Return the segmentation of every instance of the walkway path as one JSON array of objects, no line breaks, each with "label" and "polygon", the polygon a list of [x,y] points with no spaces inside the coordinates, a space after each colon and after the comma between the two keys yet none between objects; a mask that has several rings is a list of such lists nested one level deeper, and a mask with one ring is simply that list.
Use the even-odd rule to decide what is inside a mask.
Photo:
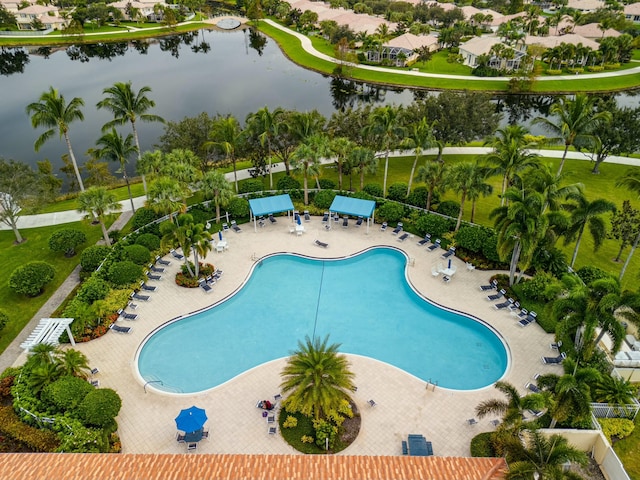
[{"label": "walkway path", "polygon": [[[72,210],[60,212],[21,216],[18,222],[18,228],[22,229],[76,222],[84,219],[84,214]],[[446,155],[479,155],[487,153],[492,149],[485,147],[448,147],[442,152]],[[634,166],[640,166],[640,159],[620,156],[611,156],[607,158],[606,163],[613,163]],[[533,152],[539,153],[542,157],[551,158],[562,158],[563,150],[534,150]],[[592,161],[591,155],[579,152],[568,152],[567,159]],[[250,178],[249,169],[237,171],[238,181]],[[415,153],[408,151],[396,151],[391,153],[390,157],[411,156]],[[122,206],[122,212],[132,211],[129,199],[119,202]],[[143,206],[145,201],[145,197],[136,197],[133,202],[136,208]],[[278,165],[272,167],[274,173],[286,171],[281,161]],[[425,151],[423,155],[435,155],[438,151],[433,149]],[[233,181],[233,172],[225,174],[228,181]],[[323,165],[332,163],[333,159],[322,159]],[[6,230],[10,229],[4,224],[0,224],[0,230]]]}]

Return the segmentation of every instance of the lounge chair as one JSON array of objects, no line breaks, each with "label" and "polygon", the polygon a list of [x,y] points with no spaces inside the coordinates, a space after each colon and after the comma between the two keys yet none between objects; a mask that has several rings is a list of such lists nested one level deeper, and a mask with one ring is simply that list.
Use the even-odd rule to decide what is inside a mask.
[{"label": "lounge chair", "polygon": [[268,219],[269,217],[269,220],[272,224],[277,222],[277,221],[273,215],[274,214],[269,214]]},{"label": "lounge chair", "polygon": [[381,231],[386,231],[388,225],[387,222],[383,222],[381,225]]},{"label": "lounge chair", "polygon": [[480,288],[481,291],[484,291],[496,289],[497,287],[498,282],[495,280],[494,280],[488,285],[481,285]]},{"label": "lounge chair", "polygon": [[405,233],[398,237],[398,241],[403,242],[409,237],[409,234],[407,233]]},{"label": "lounge chair", "polygon": [[441,241],[442,240],[438,239],[428,247],[427,248],[428,251],[433,251],[439,248],[440,248],[441,242]]},{"label": "lounge chair", "polygon": [[347,216],[346,215],[343,219],[343,221],[342,226],[346,228],[347,226],[348,228],[348,220],[349,220]]},{"label": "lounge chair", "polygon": [[223,271],[219,269],[217,271],[216,269],[214,273],[213,274],[213,278],[218,279],[223,275]]},{"label": "lounge chair", "polygon": [[550,344],[550,348],[555,350],[559,350],[559,349],[562,345],[563,344],[562,341],[558,341]]},{"label": "lounge chair", "polygon": [[165,272],[165,268],[161,267],[156,267],[155,265],[151,265],[150,268],[151,271],[157,273],[163,273]]},{"label": "lounge chair", "polygon": [[360,227],[362,225],[363,221],[363,217],[361,216],[360,215],[357,219],[357,220],[355,224],[356,227]]},{"label": "lounge chair", "polygon": [[528,317],[529,313],[527,309],[525,308],[521,308],[520,312],[518,312],[512,311],[512,315],[513,315],[518,319],[523,319]]},{"label": "lounge chair", "polygon": [[94,387],[98,388],[100,385],[100,381],[98,380],[90,380],[90,384]]},{"label": "lounge chair", "polygon": [[402,455],[408,455],[408,446],[407,441],[404,441],[403,439],[401,446],[402,444]]},{"label": "lounge chair", "polygon": [[148,279],[151,280],[157,281],[162,280],[162,277],[159,275],[151,274],[148,270],[144,272],[146,274]]},{"label": "lounge chair", "polygon": [[282,395],[279,393],[278,393],[274,395],[274,403],[276,403],[282,400]]},{"label": "lounge chair", "polygon": [[536,321],[537,315],[535,312],[529,312],[529,314],[523,319],[519,321],[519,326],[524,327]]},{"label": "lounge chair", "polygon": [[154,286],[148,285],[142,281],[141,280],[140,285],[141,289],[147,291],[152,291],[152,292],[157,290],[157,286]]},{"label": "lounge chair", "polygon": [[228,232],[229,231],[229,227],[227,223],[223,223],[222,228],[224,232]]},{"label": "lounge chair", "polygon": [[137,320],[138,316],[137,314],[133,314],[125,312],[123,309],[119,309],[117,312],[120,318],[123,318],[127,320]]},{"label": "lounge chair", "polygon": [[503,297],[506,292],[506,290],[505,289],[501,289],[497,294],[489,295],[487,296],[487,300],[492,301],[498,300],[499,299]]},{"label": "lounge chair", "polygon": [[443,254],[441,258],[446,259],[450,257],[455,254],[455,247],[450,247],[448,251]]},{"label": "lounge chair", "polygon": [[323,223],[327,223],[329,220],[329,212],[324,212],[322,220]]},{"label": "lounge chair", "polygon": [[90,369],[90,373],[92,376],[98,374],[100,372],[98,368],[96,367]]},{"label": "lounge chair", "polygon": [[517,302],[515,302],[508,306],[509,311],[513,312],[514,311],[519,311],[521,307],[520,303],[516,301]]},{"label": "lounge chair", "polygon": [[369,400],[368,401],[368,405],[369,403],[370,407],[374,407],[378,404],[372,399],[371,399]]},{"label": "lounge chair", "polygon": [[305,222],[310,222],[310,214],[308,210],[303,211],[304,217]]},{"label": "lounge chair", "polygon": [[334,214],[333,218],[335,222],[338,222],[340,219],[340,217],[338,213],[336,212],[334,212]]},{"label": "lounge chair", "polygon": [[325,248],[329,247],[328,246],[328,243],[322,242],[319,240],[315,240],[315,245]]},{"label": "lounge chair", "polygon": [[467,424],[470,425],[476,425],[478,423],[476,419],[475,418],[471,418],[467,420]]},{"label": "lounge chair", "polygon": [[417,242],[417,245],[421,246],[425,245],[430,242],[431,238],[430,234],[426,234],[424,238],[421,240]]},{"label": "lounge chair", "polygon": [[505,302],[494,304],[493,307],[497,310],[503,309],[508,307],[514,303],[514,301],[512,298],[508,298]]},{"label": "lounge chair", "polygon": [[556,357],[542,357],[542,363],[545,364],[561,364],[562,362],[566,357],[566,353],[562,352],[561,354]]},{"label": "lounge chair", "polygon": [[115,324],[111,324],[109,328],[119,333],[130,333],[132,329],[132,327],[124,327],[117,325],[114,323]]},{"label": "lounge chair", "polygon": [[541,392],[540,388],[536,385],[532,383],[528,382],[525,386],[526,389],[534,393],[539,393]]},{"label": "lounge chair", "polygon": [[167,266],[171,264],[170,260],[165,260],[160,257],[161,256],[156,256],[156,262],[162,265],[163,265]]},{"label": "lounge chair", "polygon": [[213,288],[209,285],[205,279],[200,279],[198,282],[199,287],[203,289],[205,293],[211,293],[213,290]]},{"label": "lounge chair", "polygon": [[213,285],[217,282],[216,278],[213,277],[213,275],[209,275],[207,276],[206,276],[205,280],[208,285]]},{"label": "lounge chair", "polygon": [[179,260],[183,260],[184,258],[184,256],[178,253],[175,249],[171,249],[170,251],[171,255],[175,257],[175,258]]},{"label": "lounge chair", "polygon": [[150,300],[150,296],[141,294],[138,292],[133,292],[130,297],[139,300],[144,301],[148,301]]},{"label": "lounge chair", "polygon": [[395,235],[399,234],[403,229],[403,223],[399,221],[396,227],[392,232]]},{"label": "lounge chair", "polygon": [[234,231],[234,232],[238,233],[242,231],[240,227],[237,224],[235,220],[232,220],[231,223],[231,227]]}]

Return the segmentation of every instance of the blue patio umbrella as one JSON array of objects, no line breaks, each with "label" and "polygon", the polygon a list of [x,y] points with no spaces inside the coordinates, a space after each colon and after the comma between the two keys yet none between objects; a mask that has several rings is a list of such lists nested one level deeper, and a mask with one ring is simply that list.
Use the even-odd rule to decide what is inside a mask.
[{"label": "blue patio umbrella", "polygon": [[296,221],[298,225],[301,225],[301,219],[299,215],[296,215]]},{"label": "blue patio umbrella", "polygon": [[452,260],[450,258],[448,261],[448,268],[451,268],[452,264]]},{"label": "blue patio umbrella", "polygon": [[201,429],[208,418],[204,409],[199,408],[195,406],[193,406],[187,409],[183,409],[175,419],[177,428],[179,430],[189,433],[195,432]]},{"label": "blue patio umbrella", "polygon": [[221,242],[223,238],[222,231],[219,231],[218,233],[219,239]]}]

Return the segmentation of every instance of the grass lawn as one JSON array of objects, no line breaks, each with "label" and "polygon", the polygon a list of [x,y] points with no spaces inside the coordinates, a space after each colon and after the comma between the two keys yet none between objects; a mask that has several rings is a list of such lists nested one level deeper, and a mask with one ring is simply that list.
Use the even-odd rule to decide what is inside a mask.
[{"label": "grass lawn", "polygon": [[614,450],[622,463],[631,480],[640,480],[640,416],[637,416],[635,420],[635,429],[629,437],[618,441],[613,445]]},{"label": "grass lawn", "polygon": [[[21,230],[21,234],[28,240],[20,245],[13,245],[15,238],[12,231],[0,230],[0,263],[3,267],[3,272],[4,281],[0,282],[0,307],[9,317],[9,321],[6,327],[0,333],[0,352],[4,351],[7,347],[30,320],[79,263],[81,250],[96,243],[102,236],[99,225],[93,226],[85,222],[64,224],[65,228],[72,228],[84,231],[88,240],[73,258],[65,258],[63,254],[50,251],[48,244],[48,240],[51,234],[63,227],[55,226]],[[44,293],[37,297],[31,298],[17,294],[9,289],[7,280],[13,269],[31,261],[43,261],[52,265],[56,269],[56,274],[52,282],[46,286]]]},{"label": "grass lawn", "polygon": [[[76,210],[78,206],[77,198],[76,197],[58,201],[42,207],[37,213],[51,213],[72,210]],[[126,186],[121,186],[109,190],[116,195],[117,201],[128,200],[129,198],[128,191]],[[144,195],[144,188],[142,182],[131,184],[131,190],[133,198]]]}]

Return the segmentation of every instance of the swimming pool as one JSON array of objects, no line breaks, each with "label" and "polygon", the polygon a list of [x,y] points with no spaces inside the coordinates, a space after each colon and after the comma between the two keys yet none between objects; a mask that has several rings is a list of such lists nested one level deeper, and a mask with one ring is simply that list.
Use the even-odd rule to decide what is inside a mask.
[{"label": "swimming pool", "polygon": [[374,248],[346,259],[320,260],[288,254],[277,254],[263,259],[256,265],[247,282],[233,297],[213,307],[169,323],[149,336],[139,350],[137,364],[139,375],[155,388],[175,393],[193,393],[213,388],[262,363],[288,356],[306,335],[323,337],[328,334],[330,343],[341,343],[340,351],[374,358],[395,366],[425,381],[430,380],[444,388],[470,390],[485,387],[500,379],[506,370],[508,358],[505,344],[491,328],[472,317],[439,307],[425,300],[412,289],[405,277],[406,255],[400,251],[390,248]]}]

